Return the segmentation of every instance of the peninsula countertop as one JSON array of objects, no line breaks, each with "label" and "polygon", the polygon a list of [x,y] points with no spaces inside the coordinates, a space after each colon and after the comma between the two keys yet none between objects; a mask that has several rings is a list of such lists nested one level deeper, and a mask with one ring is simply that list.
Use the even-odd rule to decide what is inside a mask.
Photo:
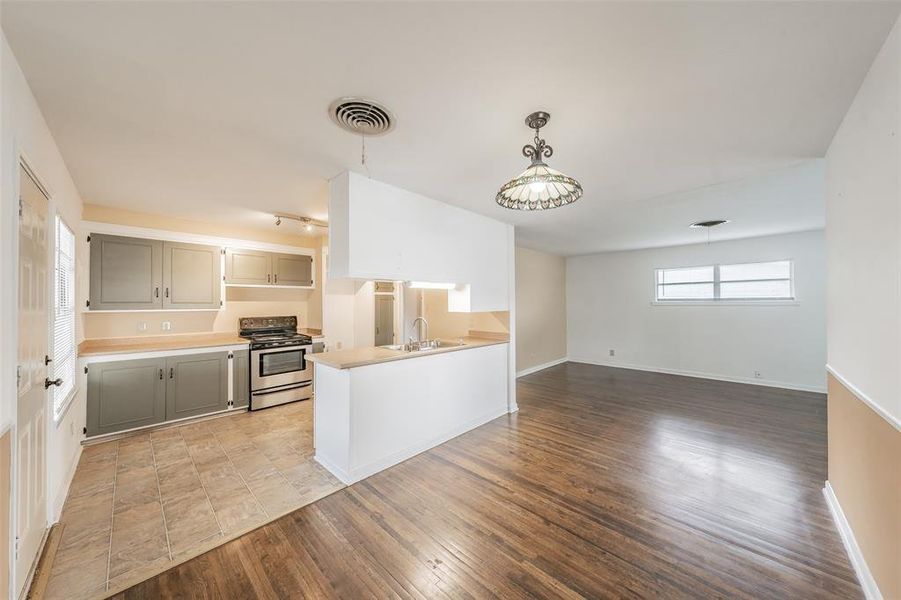
[{"label": "peninsula countertop", "polygon": [[394,361],[410,359],[466,350],[479,347],[508,343],[508,339],[470,336],[451,340],[444,340],[453,342],[462,341],[462,345],[439,348],[432,350],[411,352],[380,347],[369,347],[355,348],[307,355],[306,359],[312,362],[338,369],[345,369]]}]

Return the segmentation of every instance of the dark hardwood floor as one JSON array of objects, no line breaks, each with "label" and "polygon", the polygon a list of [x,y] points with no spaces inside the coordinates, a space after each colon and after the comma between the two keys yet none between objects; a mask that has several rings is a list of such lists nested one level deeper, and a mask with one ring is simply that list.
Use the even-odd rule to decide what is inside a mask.
[{"label": "dark hardwood floor", "polygon": [[276,598],[315,597],[366,598],[577,598],[858,598],[862,595],[820,491],[826,476],[826,407],[824,395],[569,363],[519,379],[519,410],[317,502],[126,591],[120,598]]}]

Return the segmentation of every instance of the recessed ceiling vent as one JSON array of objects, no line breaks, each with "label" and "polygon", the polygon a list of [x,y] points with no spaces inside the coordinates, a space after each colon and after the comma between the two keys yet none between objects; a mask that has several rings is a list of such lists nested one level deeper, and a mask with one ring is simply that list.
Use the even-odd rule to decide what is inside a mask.
[{"label": "recessed ceiling vent", "polygon": [[688,227],[695,228],[706,228],[708,229],[720,225],[725,224],[729,222],[728,220],[710,220],[708,221],[702,221],[693,223]]},{"label": "recessed ceiling vent", "polygon": [[371,136],[384,134],[393,129],[395,122],[394,117],[390,110],[375,102],[364,98],[344,97],[336,100],[329,106],[329,113],[332,120],[343,129],[356,134]]}]

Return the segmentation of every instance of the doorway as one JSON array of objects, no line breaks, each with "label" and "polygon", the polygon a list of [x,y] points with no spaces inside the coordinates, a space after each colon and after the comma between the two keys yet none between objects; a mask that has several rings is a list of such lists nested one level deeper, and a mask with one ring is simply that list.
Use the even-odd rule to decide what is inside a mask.
[{"label": "doorway", "polygon": [[394,344],[394,298],[393,293],[389,294],[380,294],[376,293],[374,297],[375,313],[375,345],[380,346]]},{"label": "doorway", "polygon": [[20,595],[41,545],[47,524],[46,503],[46,383],[49,348],[48,331],[48,260],[50,249],[48,219],[48,196],[26,167],[20,163],[19,174],[19,201],[20,205],[18,256],[19,279],[18,300],[18,352],[16,454],[16,547],[15,566],[16,596]]}]

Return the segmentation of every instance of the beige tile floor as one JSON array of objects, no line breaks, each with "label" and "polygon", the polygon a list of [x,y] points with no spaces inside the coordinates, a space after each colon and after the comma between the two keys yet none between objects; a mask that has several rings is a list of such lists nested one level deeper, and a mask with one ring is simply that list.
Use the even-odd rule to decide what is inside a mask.
[{"label": "beige tile floor", "polygon": [[144,579],[343,487],[332,475],[312,459],[312,402],[300,402],[257,412],[239,414],[136,435],[84,448],[60,519],[64,526],[59,549],[52,567],[46,598],[83,598],[97,596]]}]

